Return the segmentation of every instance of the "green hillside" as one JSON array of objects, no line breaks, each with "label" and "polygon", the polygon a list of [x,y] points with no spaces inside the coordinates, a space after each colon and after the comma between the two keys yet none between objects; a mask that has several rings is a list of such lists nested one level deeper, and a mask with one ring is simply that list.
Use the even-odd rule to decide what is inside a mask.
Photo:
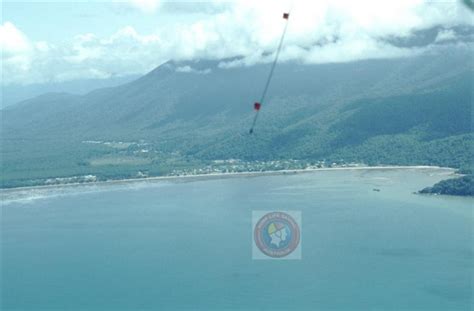
[{"label": "green hillside", "polygon": [[[310,164],[318,161],[355,162],[373,164],[423,164],[471,168],[473,139],[472,124],[472,98],[474,67],[470,53],[461,49],[444,54],[385,60],[370,60],[347,63],[313,65],[286,63],[278,67],[254,134],[247,135],[253,114],[252,104],[259,96],[269,65],[224,69],[221,64],[229,61],[168,62],[135,81],[116,87],[97,90],[83,96],[64,94],[45,94],[3,110],[2,137],[2,183],[4,187],[35,184],[49,178],[95,175],[98,179],[160,175],[206,167],[218,160],[238,159],[247,162],[295,159]],[[196,72],[178,72],[178,67],[191,66]]]}]

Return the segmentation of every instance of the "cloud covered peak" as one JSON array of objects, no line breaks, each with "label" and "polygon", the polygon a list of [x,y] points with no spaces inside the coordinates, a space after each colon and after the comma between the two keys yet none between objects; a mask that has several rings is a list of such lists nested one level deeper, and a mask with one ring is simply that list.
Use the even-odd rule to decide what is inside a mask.
[{"label": "cloud covered peak", "polygon": [[[228,2],[216,1],[207,3],[204,11],[197,13],[184,6],[171,6],[167,3],[154,0],[133,0],[129,4],[148,14],[155,12],[157,17],[172,22],[143,34],[123,16],[124,25],[113,33],[101,36],[91,33],[79,34],[66,42],[33,42],[10,22],[4,23],[0,29],[2,48],[4,52],[4,83],[27,83],[84,78],[92,78],[144,73],[171,59],[178,61],[191,61],[199,59],[217,60],[235,57],[240,58],[220,62],[219,68],[251,65],[271,61],[284,25],[281,13],[292,9],[286,40],[281,54],[281,61],[297,61],[303,63],[345,62],[363,59],[405,57],[437,49],[439,45],[450,45],[454,47],[471,48],[474,24],[471,13],[459,1],[437,2],[416,0],[384,1],[293,1],[293,6],[287,1],[244,1]],[[204,73],[205,69],[184,66],[176,71],[184,73]]]}]

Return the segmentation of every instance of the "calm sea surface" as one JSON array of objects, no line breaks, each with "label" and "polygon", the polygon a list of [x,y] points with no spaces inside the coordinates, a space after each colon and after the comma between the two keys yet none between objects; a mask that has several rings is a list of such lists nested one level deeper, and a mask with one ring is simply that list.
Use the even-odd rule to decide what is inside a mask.
[{"label": "calm sea surface", "polygon": [[[474,214],[474,199],[416,195],[411,193],[446,177],[449,172],[435,169],[393,170],[326,171],[293,175],[246,177],[193,181],[165,181],[115,185],[99,185],[3,193],[1,241],[2,277],[2,309],[43,310],[239,309],[384,310],[469,310],[473,308],[474,248],[473,244]],[[278,210],[301,211],[302,223],[302,260],[252,260],[252,210]]]}]

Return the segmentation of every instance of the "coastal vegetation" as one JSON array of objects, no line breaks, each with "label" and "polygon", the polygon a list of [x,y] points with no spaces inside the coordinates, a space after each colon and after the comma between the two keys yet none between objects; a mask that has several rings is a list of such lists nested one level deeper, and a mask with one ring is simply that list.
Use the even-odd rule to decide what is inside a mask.
[{"label": "coastal vegetation", "polygon": [[470,196],[474,196],[474,175],[463,176],[458,178],[445,180],[441,181],[433,186],[422,189],[419,193],[426,194],[438,194],[447,195]]}]

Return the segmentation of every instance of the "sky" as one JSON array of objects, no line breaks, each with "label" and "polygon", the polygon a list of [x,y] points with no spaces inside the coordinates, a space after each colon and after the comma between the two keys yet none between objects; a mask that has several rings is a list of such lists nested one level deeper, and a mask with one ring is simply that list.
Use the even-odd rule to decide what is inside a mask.
[{"label": "sky", "polygon": [[[3,0],[0,30],[0,45],[2,52],[2,85],[7,85],[60,82],[78,79],[105,78],[135,74],[144,74],[168,60],[222,59],[239,56],[239,60],[220,63],[221,67],[245,66],[271,61],[284,26],[283,12],[291,11],[287,34],[280,59],[284,61],[295,61],[306,63],[344,62],[372,58],[408,57],[436,49],[437,44],[465,45],[469,49],[473,43],[455,39],[458,35],[453,29],[459,26],[474,26],[473,14],[457,0],[439,1],[407,0],[388,1],[372,0],[347,1],[331,0],[306,1],[302,0],[244,1],[165,1],[161,0],[79,1],[59,0],[39,1],[35,0],[23,1]],[[394,39],[411,38],[415,33],[438,26],[439,31],[434,43],[426,46],[402,46],[393,44]],[[194,69],[187,66],[185,72],[195,73]],[[199,73],[209,73],[205,70]]]}]

